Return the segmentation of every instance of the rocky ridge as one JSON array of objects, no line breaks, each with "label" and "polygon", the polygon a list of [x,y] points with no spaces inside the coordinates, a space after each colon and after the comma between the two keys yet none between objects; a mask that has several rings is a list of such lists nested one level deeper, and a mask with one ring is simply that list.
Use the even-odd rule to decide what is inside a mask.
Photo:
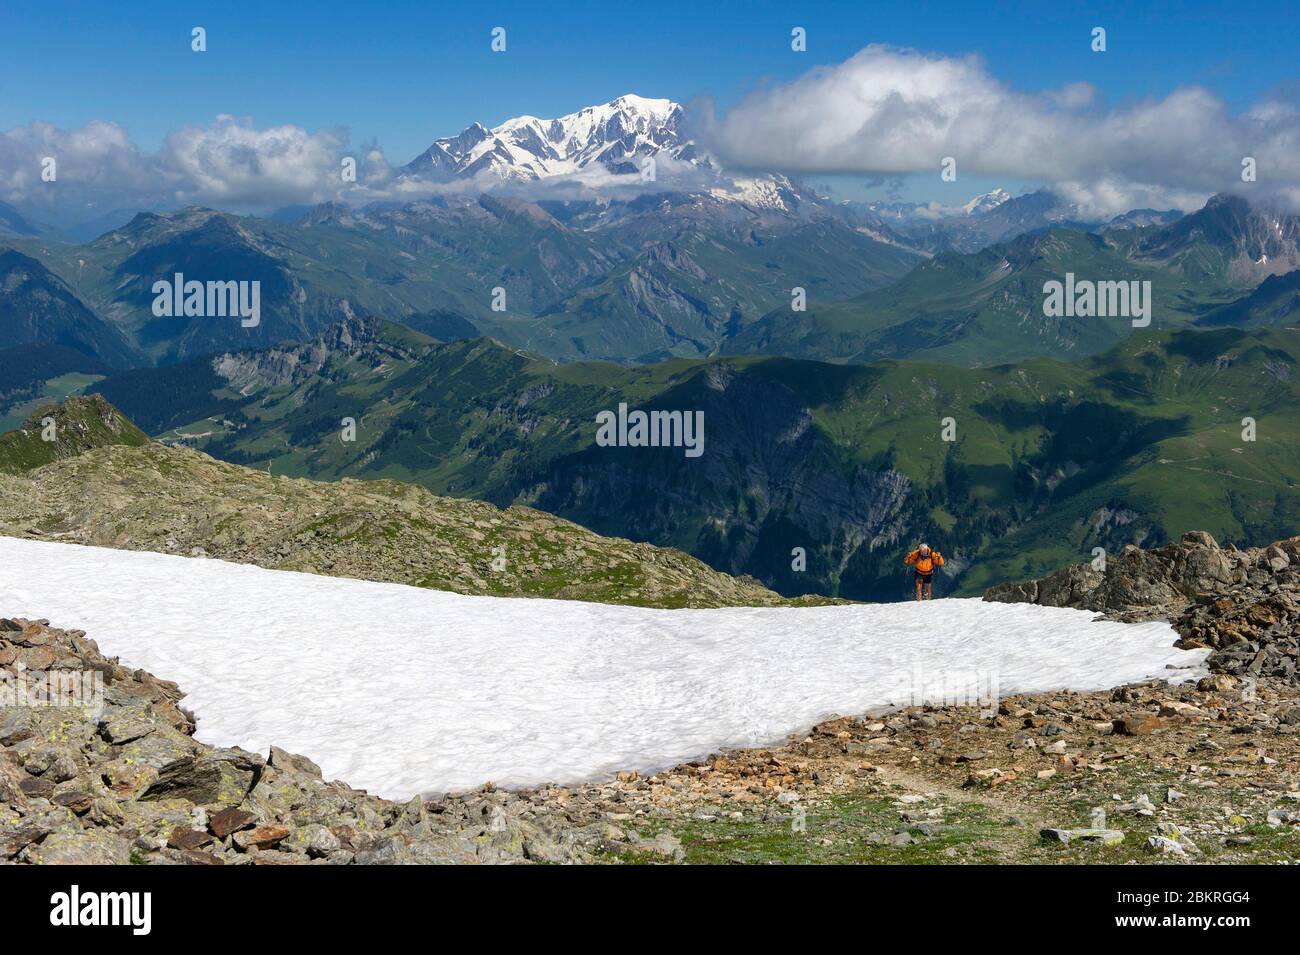
[{"label": "rocky ridge", "polygon": [[138,447],[149,443],[149,438],[100,395],[86,397],[73,396],[59,404],[42,407],[28,417],[20,428],[0,435],[0,473],[21,473],[51,462],[76,456],[92,448],[114,445]]},{"label": "rocky ridge", "polygon": [[[36,432],[22,441],[36,450],[23,457],[45,465],[0,475],[0,535],[230,560],[272,568],[408,584],[469,594],[563,598],[657,607],[778,605],[789,602],[755,581],[723,573],[680,551],[596,534],[576,524],[527,507],[499,508],[487,502],[437,496],[422,488],[393,481],[318,482],[281,476],[218,461],[194,450],[151,443],[101,397],[66,403],[54,412],[69,418],[69,409],[93,412],[102,446],[70,448],[66,454],[50,454]],[[112,444],[120,433],[131,441]],[[79,434],[71,425],[58,433]]]},{"label": "rocky ridge", "polygon": [[1115,620],[1168,619],[1180,636],[1179,647],[1212,649],[1208,664],[1212,670],[1255,679],[1272,679],[1300,686],[1300,536],[1253,548],[1221,547],[1208,532],[1189,532],[1177,541],[1149,551],[1131,545],[1106,561],[1104,571],[1087,564],[1070,566],[1038,580],[997,585],[984,594],[985,601],[1020,602],[1093,610]]}]

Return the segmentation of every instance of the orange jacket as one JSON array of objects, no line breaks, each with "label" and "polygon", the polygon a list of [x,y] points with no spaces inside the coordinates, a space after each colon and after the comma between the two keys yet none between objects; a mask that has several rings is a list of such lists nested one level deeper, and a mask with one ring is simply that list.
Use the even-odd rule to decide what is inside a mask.
[{"label": "orange jacket", "polygon": [[909,553],[904,559],[904,564],[914,565],[916,570],[923,574],[929,574],[936,568],[944,565],[945,561],[942,555],[935,549],[931,548],[929,555],[921,556],[919,548]]}]

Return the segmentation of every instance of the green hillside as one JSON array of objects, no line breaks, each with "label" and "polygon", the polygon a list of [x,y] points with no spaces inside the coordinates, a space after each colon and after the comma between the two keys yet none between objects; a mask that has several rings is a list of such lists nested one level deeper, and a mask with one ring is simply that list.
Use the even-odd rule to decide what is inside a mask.
[{"label": "green hillside", "polygon": [[1181,272],[1129,257],[1101,236],[1077,230],[1055,229],[1031,234],[971,254],[941,253],[890,286],[839,302],[810,305],[807,313],[793,313],[788,306],[770,313],[726,343],[725,352],[778,354],[826,360],[862,362],[894,357],[930,359],[971,366],[984,366],[1042,356],[1070,359],[1098,353],[1128,338],[1135,330],[1129,317],[1050,317],[1044,314],[1044,283],[1063,280],[1068,272],[1083,281],[1151,282],[1151,329],[1184,327],[1212,307],[1234,300],[1250,288],[1188,278]]},{"label": "green hillside", "polygon": [[[1145,332],[1104,353],[1076,363],[1039,359],[978,370],[913,360],[844,365],[761,357],[669,361],[631,368],[588,362],[559,364],[485,340],[439,343],[387,323],[367,322],[302,349],[244,353],[111,378],[96,387],[157,434],[184,440],[224,459],[284,474],[319,477],[386,477],[419,483],[438,493],[535,506],[604,533],[678,547],[729,573],[749,573],[780,592],[886,599],[902,595],[901,552],[918,538],[930,538],[951,556],[952,585],[972,593],[998,579],[1022,577],[1131,543],[1154,544],[1196,527],[1238,542],[1276,538],[1300,517],[1293,487],[1300,474],[1295,373],[1300,346],[1296,329]],[[705,453],[694,459],[678,448],[598,447],[594,416],[621,403],[648,409],[704,412]],[[1257,441],[1240,440],[1245,416],[1256,420]],[[793,548],[805,548],[807,570],[792,569]],[[956,441],[942,440],[944,418],[954,419]],[[346,419],[355,421],[355,440],[344,440]]]},{"label": "green hillside", "polygon": [[[901,277],[920,255],[876,240],[832,218],[763,217],[718,203],[646,210],[627,204],[601,214],[485,195],[473,203],[418,202],[395,208],[352,210],[336,205],[317,206],[297,221],[283,222],[193,207],[165,215],[140,213],[126,225],[81,246],[14,237],[8,254],[51,276],[46,284],[66,283],[64,297],[80,309],[75,320],[115,339],[104,342],[101,357],[118,367],[168,363],[215,351],[262,347],[308,338],[353,315],[384,315],[444,339],[488,335],[559,358],[594,357],[619,361],[711,354],[722,340],[790,296],[792,285],[809,285],[822,300],[853,295]],[[227,317],[153,315],[153,283],[180,274],[190,281],[259,281],[262,319],[254,328]],[[36,328],[15,341],[63,341],[52,331]],[[8,310],[0,287],[0,323],[28,299]]]},{"label": "green hillside", "polygon": [[0,434],[0,473],[23,473],[55,461],[78,455],[90,449],[112,445],[139,447],[149,443],[149,438],[99,395],[87,397],[72,397],[58,404],[46,406],[36,411],[17,429]]}]

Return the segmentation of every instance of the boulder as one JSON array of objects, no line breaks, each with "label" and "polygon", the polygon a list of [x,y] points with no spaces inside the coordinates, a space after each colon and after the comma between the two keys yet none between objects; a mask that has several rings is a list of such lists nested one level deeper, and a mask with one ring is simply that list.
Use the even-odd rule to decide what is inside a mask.
[{"label": "boulder", "polygon": [[264,763],[257,757],[237,749],[215,750],[201,756],[186,757],[163,767],[155,781],[141,797],[144,800],[174,798],[182,798],[203,806],[237,806],[253,786]]},{"label": "boulder", "polygon": [[1133,736],[1143,736],[1150,735],[1162,727],[1163,723],[1159,717],[1149,713],[1141,713],[1114,720],[1113,724],[1114,732],[1120,735]]},{"label": "boulder", "polygon": [[49,835],[37,845],[29,845],[21,854],[22,861],[45,865],[125,865],[131,861],[131,847],[127,840],[118,834],[103,829],[80,830],[59,830]]},{"label": "boulder", "polygon": [[323,778],[322,772],[319,766],[307,757],[291,753],[272,745],[267,763],[276,769],[281,771],[310,776],[319,779]]},{"label": "boulder", "polygon": [[1064,844],[1079,843],[1094,845],[1114,846],[1122,843],[1126,837],[1122,831],[1102,828],[1087,828],[1073,829],[1045,828],[1040,831],[1040,837],[1045,841]]},{"label": "boulder", "polygon": [[212,814],[209,821],[209,827],[214,835],[219,839],[224,839],[233,833],[253,825],[257,818],[252,813],[231,807]]}]

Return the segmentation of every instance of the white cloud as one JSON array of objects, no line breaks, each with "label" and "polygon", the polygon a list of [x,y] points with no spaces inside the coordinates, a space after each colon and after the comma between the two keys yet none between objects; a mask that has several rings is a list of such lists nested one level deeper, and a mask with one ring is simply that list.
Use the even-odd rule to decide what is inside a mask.
[{"label": "white cloud", "polygon": [[979,57],[947,57],[882,46],[869,46],[839,65],[817,68],[789,83],[755,91],[720,118],[703,109],[699,135],[728,164],[795,173],[934,174],[937,179],[943,157],[956,158],[958,172],[1056,184],[1097,205],[1096,211],[1121,212],[1142,197],[1179,196],[1200,199],[1240,185],[1241,158],[1254,155],[1259,167],[1258,191],[1284,194],[1300,185],[1300,115],[1288,104],[1267,101],[1235,116],[1221,98],[1200,87],[1181,87],[1165,97],[1109,109],[1096,105],[1094,89],[1082,82],[1040,95],[1017,92],[992,76]]},{"label": "white cloud", "polygon": [[[52,213],[74,207],[89,211],[112,208],[166,208],[198,203],[241,211],[331,201],[362,203],[379,200],[410,201],[438,196],[468,196],[487,191],[555,198],[646,193],[639,176],[616,175],[597,163],[573,175],[532,183],[504,182],[490,173],[444,182],[421,181],[390,165],[380,147],[367,144],[352,148],[345,128],[329,128],[313,132],[292,124],[259,129],[250,121],[220,114],[210,124],[188,126],[167,135],[158,153],[145,154],[132,144],[125,129],[117,124],[97,121],[77,129],[63,130],[41,122],[0,133],[0,199]],[[657,159],[661,188],[703,188],[710,183],[707,170],[662,156]],[[56,157],[58,174],[55,184],[41,181],[41,159],[46,156]],[[340,172],[345,156],[357,160],[356,182],[346,182]]]},{"label": "white cloud", "polygon": [[[46,123],[36,122],[4,132],[0,137],[0,197],[23,201],[39,201],[56,186],[73,182],[86,191],[113,190],[125,194],[158,189],[158,172],[149,159],[138,151],[123,128],[114,123],[94,121],[79,129],[63,130]],[[42,162],[47,156],[55,159],[55,183],[42,181]]]},{"label": "white cloud", "polygon": [[[170,206],[195,203],[242,207],[318,202],[341,198],[349,192],[379,189],[393,176],[381,150],[373,146],[350,150],[347,131],[338,127],[312,132],[293,124],[258,130],[251,122],[221,114],[210,124],[189,126],[168,134],[157,153],[143,153],[132,143],[124,127],[99,120],[69,131],[39,121],[0,133],[0,199],[42,207]],[[343,181],[341,161],[348,156],[357,160],[359,186]],[[54,157],[58,176],[52,184],[41,179],[42,158]]]},{"label": "white cloud", "polygon": [[283,202],[313,202],[335,197],[343,187],[342,159],[347,153],[348,136],[345,130],[334,128],[311,133],[301,127],[287,125],[258,130],[248,121],[238,122],[233,116],[221,115],[211,125],[188,127],[168,135],[156,161],[178,184],[175,197],[181,201],[199,200],[251,204]]},{"label": "white cloud", "polygon": [[[687,108],[688,133],[729,170],[887,177],[933,175],[937,186],[943,157],[956,159],[959,183],[963,176],[1047,185],[1091,215],[1106,216],[1137,207],[1193,209],[1213,193],[1240,187],[1259,198],[1277,197],[1300,208],[1300,109],[1274,97],[1236,114],[1216,94],[1198,87],[1180,88],[1163,97],[1108,108],[1087,81],[1032,95],[1014,90],[993,76],[980,58],[927,55],[913,50],[870,46],[839,65],[816,68],[792,82],[759,89],[719,118],[706,100]],[[490,176],[435,184],[400,174],[376,144],[351,145],[343,127],[312,131],[292,124],[259,129],[250,121],[223,115],[206,124],[190,126],[169,133],[157,153],[140,152],[121,125],[99,121],[68,131],[38,121],[0,134],[0,199],[39,208],[161,208],[204,203],[240,210],[337,200],[355,203],[471,194],[491,189],[559,197],[646,189],[635,177],[620,177],[599,166],[539,184],[502,183]],[[711,188],[716,171],[659,157],[659,189]],[[1257,161],[1258,182],[1244,187],[1239,175],[1245,155]],[[57,186],[40,181],[41,158],[58,159]],[[344,156],[357,158],[357,183],[345,182],[339,172]]]}]

